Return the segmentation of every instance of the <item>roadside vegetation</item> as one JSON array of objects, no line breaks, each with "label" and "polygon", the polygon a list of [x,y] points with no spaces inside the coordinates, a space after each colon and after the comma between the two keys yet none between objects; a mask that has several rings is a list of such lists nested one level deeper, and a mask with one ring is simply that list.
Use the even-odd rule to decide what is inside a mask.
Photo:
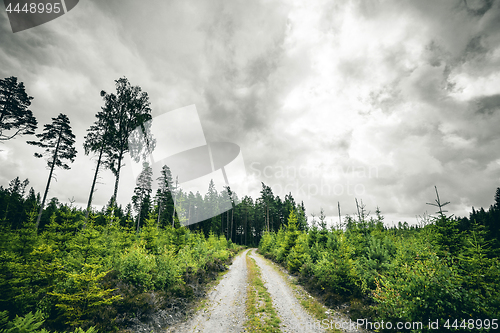
[{"label": "roadside vegetation", "polygon": [[50,224],[39,234],[35,229],[35,212],[21,230],[14,230],[3,225],[0,234],[0,323],[0,332],[44,332],[41,327],[51,331],[71,331],[82,328],[90,333],[93,326],[101,332],[111,332],[148,320],[149,316],[160,309],[175,308],[182,311],[187,301],[203,294],[203,285],[217,276],[217,272],[225,270],[230,258],[241,249],[225,239],[211,234],[207,237],[183,227],[175,229],[171,227],[158,228],[154,216],[146,220],[146,224],[138,233],[130,227],[122,226],[118,218],[107,216],[107,225],[96,225],[94,215],[83,229],[84,212],[64,206],[52,215]]},{"label": "roadside vegetation", "polygon": [[[439,321],[439,328],[461,331],[477,331],[479,326],[494,331],[493,319],[500,319],[500,267],[499,262],[500,188],[495,195],[495,204],[488,210],[472,211],[470,218],[459,218],[445,215],[438,197],[435,205],[440,209],[436,217],[428,219],[418,227],[403,224],[390,228],[383,225],[383,217],[378,209],[375,217],[366,218],[363,206],[357,219],[347,216],[345,225],[328,228],[321,213],[319,223],[314,223],[308,231],[297,230],[295,212],[290,213],[288,225],[275,232],[266,232],[262,238],[259,247],[260,252],[285,267],[290,272],[298,275],[300,282],[330,306],[349,304],[350,317],[368,319],[374,322],[424,322],[423,331],[434,331],[426,327],[428,322]],[[469,323],[474,321],[474,329]]]}]

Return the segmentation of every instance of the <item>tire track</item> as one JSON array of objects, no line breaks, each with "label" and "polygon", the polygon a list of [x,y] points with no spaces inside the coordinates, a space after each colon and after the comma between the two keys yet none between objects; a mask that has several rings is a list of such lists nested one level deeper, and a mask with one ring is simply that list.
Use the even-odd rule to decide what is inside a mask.
[{"label": "tire track", "polygon": [[193,318],[184,323],[182,323],[168,329],[167,332],[201,332],[212,333],[243,332],[243,325],[246,321],[245,306],[247,279],[246,256],[247,250],[238,255],[234,260],[227,273],[213,290],[208,295],[208,303],[205,309],[198,311]]},{"label": "tire track", "polygon": [[255,249],[253,249],[250,256],[255,260],[261,271],[262,279],[266,288],[271,295],[273,301],[273,305],[277,312],[281,320],[280,329],[283,332],[326,332],[318,325],[318,321],[313,318],[304,310],[292,291],[280,275],[260,256],[255,253]]}]

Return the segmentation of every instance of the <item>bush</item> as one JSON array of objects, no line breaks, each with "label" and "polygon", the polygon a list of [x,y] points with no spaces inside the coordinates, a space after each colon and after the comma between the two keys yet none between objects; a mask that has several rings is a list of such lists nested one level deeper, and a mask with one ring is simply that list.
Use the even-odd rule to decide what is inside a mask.
[{"label": "bush", "polygon": [[470,318],[468,306],[464,305],[466,298],[461,287],[461,278],[458,274],[458,271],[453,269],[435,255],[432,254],[425,258],[417,258],[411,263],[401,263],[390,271],[376,279],[376,288],[373,295],[378,304],[377,311],[380,320],[407,321],[430,321],[441,320],[440,327],[444,324],[443,319],[452,318]]},{"label": "bush", "polygon": [[118,264],[119,277],[144,291],[152,290],[154,286],[153,277],[153,272],[156,268],[156,263],[155,256],[147,253],[145,247],[141,244],[136,244],[120,257]]}]

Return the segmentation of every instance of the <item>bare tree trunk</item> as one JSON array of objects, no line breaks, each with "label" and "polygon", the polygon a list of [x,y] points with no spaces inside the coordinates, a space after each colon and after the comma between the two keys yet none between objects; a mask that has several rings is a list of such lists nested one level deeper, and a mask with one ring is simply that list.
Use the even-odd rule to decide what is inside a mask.
[{"label": "bare tree trunk", "polygon": [[227,211],[226,213],[226,239],[230,239],[229,236],[229,215]]},{"label": "bare tree trunk", "polygon": [[358,213],[359,222],[361,223],[361,216],[358,203],[357,198],[355,198],[356,205]]},{"label": "bare tree trunk", "polygon": [[117,194],[119,182],[121,167],[123,156],[123,150],[121,150],[120,153],[118,160],[118,164],[117,169],[115,183],[114,188],[114,192],[112,201],[111,206],[112,210],[112,214],[114,214],[114,209],[116,205],[117,199]]},{"label": "bare tree trunk", "polygon": [[338,203],[338,207],[339,223],[340,228],[342,225],[341,218],[340,203],[339,201]]},{"label": "bare tree trunk", "polygon": [[266,205],[266,209],[267,215],[266,219],[267,223],[267,229],[268,233],[270,231],[269,218],[269,207],[270,206]]},{"label": "bare tree trunk", "polygon": [[136,232],[139,233],[140,228],[140,224],[142,209],[142,202],[141,200],[141,204],[137,220],[137,228]]},{"label": "bare tree trunk", "polygon": [[104,149],[104,144],[102,144],[99,155],[98,161],[96,167],[96,169],[93,180],[87,206],[83,229],[85,229],[91,207],[92,199],[98,174],[99,169],[101,162]]},{"label": "bare tree trunk", "polygon": [[62,128],[60,129],[58,141],[56,145],[56,147],[53,158],[49,175],[43,198],[39,211],[39,213],[37,218],[36,225],[35,229],[38,230],[39,225],[41,218],[41,217],[48,192],[55,164],[57,157],[59,147],[62,134]]},{"label": "bare tree trunk", "polygon": [[159,226],[160,221],[161,209],[161,199],[160,202],[158,204],[158,210],[157,225],[157,229]]}]

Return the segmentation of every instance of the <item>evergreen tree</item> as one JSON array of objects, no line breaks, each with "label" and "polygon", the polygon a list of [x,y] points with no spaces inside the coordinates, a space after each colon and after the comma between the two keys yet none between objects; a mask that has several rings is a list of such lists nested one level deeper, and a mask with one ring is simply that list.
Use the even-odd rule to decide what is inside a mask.
[{"label": "evergreen tree", "polygon": [[[32,97],[27,95],[23,82],[18,82],[16,77],[10,77],[5,79],[0,79],[0,141],[12,139],[17,135],[30,135],[34,134],[37,127],[37,120],[33,115],[31,110],[28,109],[31,104]],[[7,134],[6,131],[14,131]]]},{"label": "evergreen tree", "polygon": [[271,230],[270,213],[271,210],[274,202],[274,196],[272,190],[269,186],[266,186],[262,181],[262,187],[260,201],[262,203],[264,211],[265,227],[268,232]]},{"label": "evergreen tree", "polygon": [[297,220],[298,218],[297,225],[298,229],[302,231],[307,231],[308,229],[308,225],[304,202],[302,201],[300,205],[297,208]]},{"label": "evergreen tree", "polygon": [[[116,85],[116,94],[111,93],[101,92],[105,102],[103,109],[104,114],[109,115],[110,124],[112,124],[109,129],[109,149],[105,150],[106,160],[106,166],[111,169],[116,178],[115,179],[114,191],[112,199],[112,205],[113,207],[116,203],[120,173],[125,154],[129,152],[129,139],[138,126],[146,134],[145,123],[152,119],[149,98],[147,93],[142,91],[139,86],[131,86],[127,78],[123,77],[115,81]],[[153,142],[152,138],[147,138],[147,146],[152,147]]]},{"label": "evergreen tree", "polygon": [[156,196],[156,200],[158,207],[158,211],[157,224],[159,225],[161,220],[166,220],[168,225],[173,214],[175,209],[174,206],[171,190],[173,186],[173,182],[171,173],[170,168],[165,164],[160,171],[160,177],[157,178],[158,184],[158,188]]},{"label": "evergreen tree", "polygon": [[[96,167],[92,184],[88,200],[85,221],[87,221],[92,202],[93,193],[95,192],[95,185],[97,180],[98,174],[106,149],[109,149],[110,140],[109,139],[111,123],[111,119],[110,108],[102,108],[102,110],[96,114],[96,120],[87,131],[88,133],[85,137],[84,147],[85,155],[89,155],[91,153],[98,153],[98,157]],[[104,97],[104,92],[101,92],[101,96]]]},{"label": "evergreen tree", "polygon": [[220,226],[221,228],[220,222],[218,197],[218,193],[215,187],[213,180],[210,181],[207,194],[205,196],[205,200],[206,212],[210,215],[207,215],[209,222],[205,231],[207,232],[211,231],[218,235],[221,233]]},{"label": "evergreen tree", "polygon": [[152,179],[152,169],[147,162],[143,164],[143,169],[139,176],[137,180],[137,185],[134,190],[134,195],[132,198],[133,205],[138,214],[137,217],[137,232],[139,232],[141,221],[145,220],[149,213],[151,206]]},{"label": "evergreen tree", "polygon": [[67,160],[74,162],[77,152],[74,147],[75,137],[71,129],[69,118],[65,115],[61,113],[57,118],[52,118],[52,123],[44,125],[44,129],[43,133],[35,135],[40,141],[28,141],[28,144],[34,145],[45,149],[45,153],[35,153],[35,157],[40,158],[46,155],[47,157],[47,164],[50,168],[49,176],[36,223],[36,228],[38,229],[39,224],[52,177],[55,166],[60,167],[66,170],[70,169],[69,165],[62,161]]},{"label": "evergreen tree", "polygon": [[3,219],[10,222],[11,226],[16,229],[20,227],[23,220],[26,216],[23,208],[24,200],[24,195],[26,187],[29,183],[28,179],[21,181],[18,176],[9,183],[9,189],[7,190],[6,201]]}]

